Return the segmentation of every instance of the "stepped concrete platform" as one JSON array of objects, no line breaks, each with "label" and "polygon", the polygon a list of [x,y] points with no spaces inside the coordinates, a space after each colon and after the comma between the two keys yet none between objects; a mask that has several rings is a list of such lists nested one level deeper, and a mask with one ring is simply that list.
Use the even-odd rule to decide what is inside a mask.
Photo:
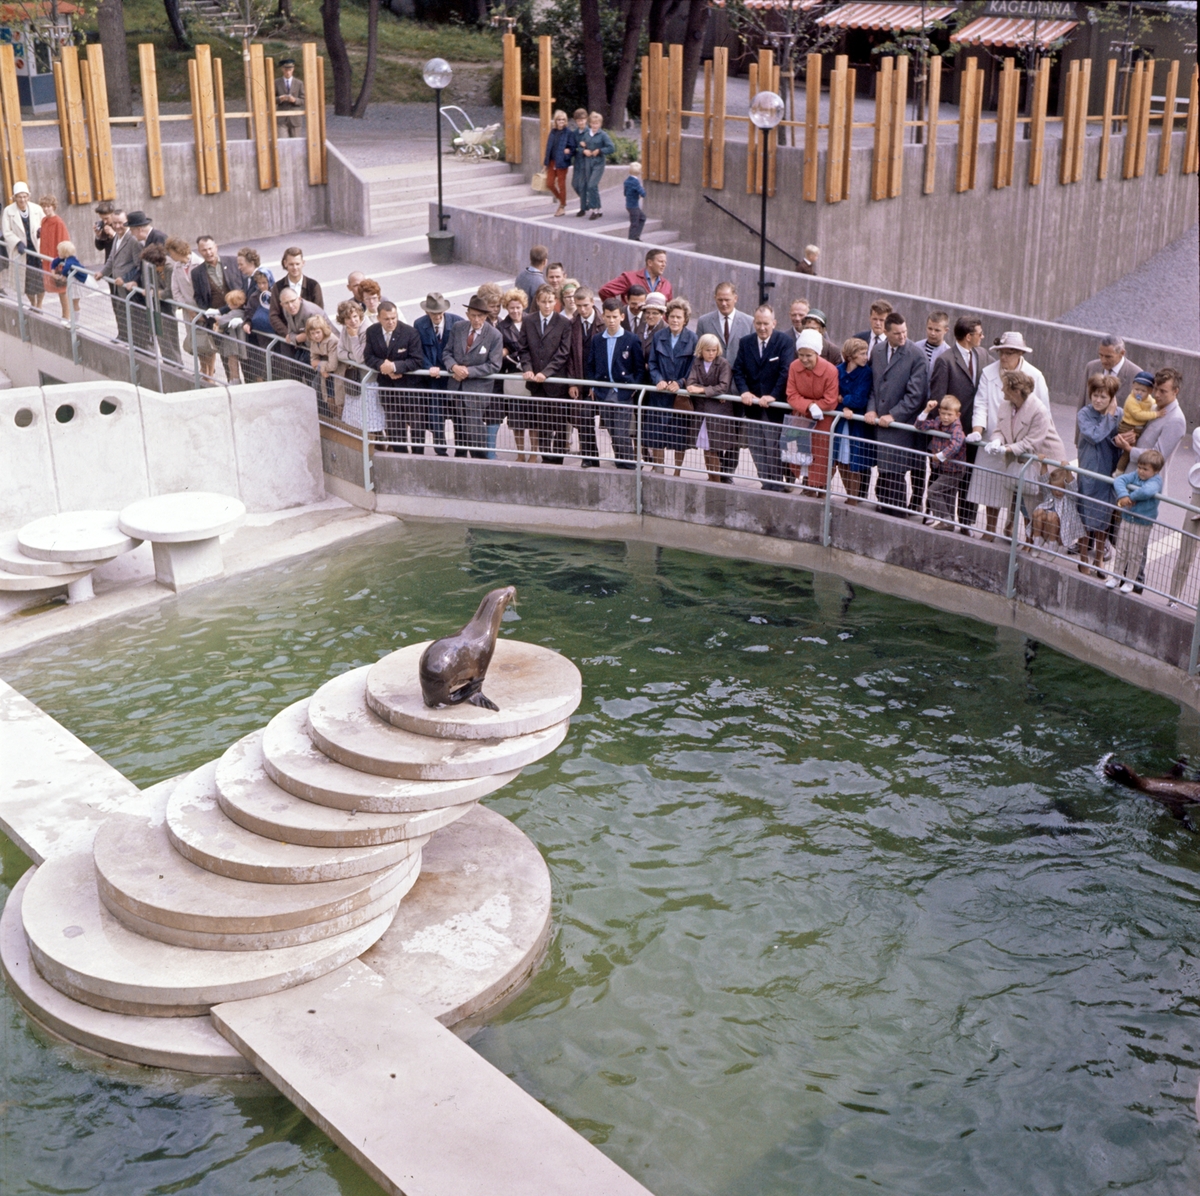
[{"label": "stepped concrete platform", "polygon": [[35,520],[18,531],[18,545],[21,552],[36,559],[55,562],[91,562],[112,558],[137,547],[141,541],[125,534],[118,527],[119,512],[86,510],[64,512]]},{"label": "stepped concrete platform", "polygon": [[[504,740],[444,740],[400,730],[379,718],[366,705],[366,679],[371,666],[363,666],[326,683],[310,698],[308,712],[309,731],[314,744],[326,755],[352,768],[378,775],[426,780],[475,778],[521,768],[554,750],[564,739],[570,724],[566,721],[545,730]],[[378,811],[390,808],[380,800],[358,807]]]},{"label": "stepped concrete platform", "polygon": [[118,522],[119,529],[131,537],[152,543],[156,580],[174,591],[220,576],[224,569],[219,537],[236,530],[245,520],[246,507],[240,500],[223,494],[201,491],[185,491],[158,495],[136,501],[121,510]]},{"label": "stepped concrete platform", "polygon": [[64,584],[71,575],[78,575],[107,562],[108,557],[86,562],[47,561],[26,555],[19,547],[18,532],[0,533],[0,570],[7,574],[41,577],[56,577],[64,579],[59,584]]},{"label": "stepped concrete platform", "polygon": [[340,846],[307,846],[260,835],[239,825],[226,815],[216,799],[215,765],[198,770],[177,785],[166,807],[166,828],[172,847],[188,861],[209,872],[238,880],[277,885],[306,884],[361,876],[399,864],[424,847],[428,836],[404,838],[379,844]]},{"label": "stepped concrete platform", "polygon": [[374,1179],[389,1192],[411,1196],[481,1193],[497,1196],[647,1196],[647,1190],[531,1096],[522,1091],[369,967],[356,962],[300,990],[213,1008],[215,1026]]},{"label": "stepped concrete platform", "polygon": [[538,645],[499,639],[488,667],[483,693],[500,709],[492,710],[465,702],[433,709],[424,704],[419,675],[419,662],[430,642],[414,644],[386,656],[371,667],[367,675],[366,700],[371,710],[394,726],[418,734],[448,740],[494,740],[543,731],[569,718],[582,698],[582,677],[577,667],[563,655]]},{"label": "stepped concrete platform", "polygon": [[[471,803],[501,787],[518,774],[519,768],[495,772],[491,775],[444,780],[414,780],[365,772],[330,758],[316,746],[310,734],[308,698],[278,713],[262,734],[261,772],[248,739],[244,757],[236,744],[222,758],[216,779],[222,794],[232,794],[234,785],[246,789],[263,787],[262,771],[279,789],[312,803],[346,811],[395,815],[435,814],[443,807]],[[365,669],[362,684],[365,692]]]}]

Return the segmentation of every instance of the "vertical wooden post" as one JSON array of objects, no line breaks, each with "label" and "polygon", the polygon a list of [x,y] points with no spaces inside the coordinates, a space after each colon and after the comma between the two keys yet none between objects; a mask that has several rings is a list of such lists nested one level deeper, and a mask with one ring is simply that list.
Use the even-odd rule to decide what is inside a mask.
[{"label": "vertical wooden post", "polygon": [[160,197],[165,193],[155,54],[155,46],[151,43],[141,43],[138,47],[143,114],[146,136],[149,190],[152,197]]},{"label": "vertical wooden post", "polygon": [[203,145],[202,111],[199,99],[199,87],[197,63],[195,59],[187,59],[189,90],[194,139],[194,152],[197,175],[197,189],[200,194],[208,193],[206,174],[206,163]]},{"label": "vertical wooden post", "polygon": [[1014,112],[1010,107],[1010,95],[1018,76],[1013,58],[1005,58],[999,76],[997,111],[997,134],[994,155],[993,189],[1001,189],[1010,185],[1015,136]]},{"label": "vertical wooden post", "polygon": [[1098,169],[1098,177],[1101,181],[1107,177],[1113,119],[1118,64],[1116,60],[1111,58],[1107,61],[1100,150]]},{"label": "vertical wooden post", "polygon": [[681,151],[683,92],[683,46],[679,44],[670,44],[669,50],[667,96],[668,102],[668,120],[666,177],[669,183],[679,184],[681,176]]},{"label": "vertical wooden post", "polygon": [[[767,138],[767,148],[766,159],[759,164],[757,193],[761,193],[761,188],[766,186],[768,196],[774,195],[774,179],[778,140],[778,134],[772,131]],[[758,57],[758,78],[759,90],[769,90],[778,94],[778,71],[775,65],[773,49],[761,48]],[[760,146],[760,159],[762,156],[761,147],[763,138],[759,135],[756,139]]]},{"label": "vertical wooden post", "polygon": [[873,166],[871,188],[871,199],[876,200],[886,198],[888,191],[888,149],[891,138],[892,103],[894,90],[892,82],[894,65],[892,57],[884,57],[875,76],[876,88]]},{"label": "vertical wooden post", "polygon": [[1078,87],[1080,79],[1079,60],[1070,60],[1065,85],[1060,152],[1059,184],[1070,184],[1073,170],[1074,156],[1074,141],[1076,134],[1076,113],[1078,102]]},{"label": "vertical wooden post", "polygon": [[842,199],[847,201],[850,197],[851,173],[853,137],[853,121],[857,70],[848,68],[845,79],[847,118],[845,124],[845,137],[843,155],[844,160],[842,194]]},{"label": "vertical wooden post", "polygon": [[1200,65],[1194,64],[1189,89],[1189,103],[1185,129],[1185,139],[1181,173],[1185,174],[1196,173],[1200,167],[1200,141],[1197,136],[1200,129],[1200,114],[1197,110],[1200,102]]},{"label": "vertical wooden post", "polygon": [[65,114],[68,142],[64,148],[69,154],[75,190],[75,203],[84,204],[92,202],[93,197],[86,140],[85,119],[82,84],[77,48],[73,46],[62,46],[60,58],[62,86],[65,102]]},{"label": "vertical wooden post", "polygon": [[725,141],[727,96],[728,47],[718,46],[713,51],[713,123],[710,175],[712,190],[724,190]]},{"label": "vertical wooden post", "polygon": [[[759,163],[761,140],[757,127],[749,123],[747,135],[747,168],[746,189],[748,194],[757,194],[760,176]],[[757,62],[751,62],[748,71],[748,93],[752,100],[759,90],[759,68]]]},{"label": "vertical wooden post", "polygon": [[704,74],[703,136],[702,173],[702,184],[703,188],[709,188],[711,184],[712,124],[712,96],[713,74],[711,59],[703,62]]},{"label": "vertical wooden post", "polygon": [[250,61],[249,66],[250,86],[247,97],[255,146],[258,184],[261,191],[272,188],[271,144],[268,122],[269,118],[266,91],[266,76],[262,43],[253,43],[250,47]]},{"label": "vertical wooden post", "polygon": [[[8,130],[4,117],[3,106],[3,88],[0,86],[0,186],[3,190],[3,198],[11,197],[13,184],[16,180],[12,176],[9,152],[9,145]],[[14,57],[14,75],[15,73],[15,55]]]},{"label": "vertical wooden post", "polygon": [[980,89],[980,79],[981,73],[978,69],[978,59],[969,57],[966,62],[961,84],[959,102],[960,116],[955,190],[959,193],[973,189],[979,130],[978,115],[981,96]]},{"label": "vertical wooden post", "polygon": [[324,93],[317,90],[317,47],[315,42],[307,42],[302,45],[302,57],[305,85],[305,128],[309,185],[317,185],[322,181],[321,161],[322,155],[320,110],[324,105]]},{"label": "vertical wooden post", "polygon": [[841,202],[843,189],[845,126],[848,120],[845,87],[845,78],[848,66],[848,55],[837,55],[835,59],[829,87],[829,111],[826,168],[826,181],[825,196],[827,204]]},{"label": "vertical wooden post", "polygon": [[[73,205],[78,203],[70,146],[70,136],[67,118],[67,108],[63,83],[63,73],[61,61],[54,61],[52,65],[56,102],[57,120],[62,154],[64,177],[66,185],[67,203]],[[10,194],[11,181],[6,177],[7,165],[5,159],[0,156],[0,174],[3,178],[5,194]]]},{"label": "vertical wooden post", "polygon": [[1143,177],[1145,172],[1148,140],[1151,101],[1156,63],[1154,59],[1146,59],[1143,77],[1141,100],[1137,122],[1137,146],[1135,166],[1135,177]]},{"label": "vertical wooden post", "polygon": [[503,97],[505,140],[505,160],[512,164],[520,164],[522,160],[521,109],[522,84],[521,77],[521,52],[516,43],[515,35],[510,32],[503,35]]},{"label": "vertical wooden post", "polygon": [[641,56],[641,87],[640,91],[641,113],[641,149],[640,156],[643,167],[643,179],[648,180],[652,178],[650,170],[651,108],[650,98],[652,85],[650,64],[648,56]]},{"label": "vertical wooden post", "polygon": [[897,56],[893,77],[893,95],[891,136],[888,154],[888,195],[893,198],[901,195],[902,189],[903,162],[907,97],[908,70],[910,59],[909,54]]},{"label": "vertical wooden post", "polygon": [[1078,182],[1082,180],[1083,166],[1086,148],[1087,126],[1092,63],[1090,59],[1083,59],[1080,64],[1080,79],[1078,85],[1076,111],[1076,129],[1073,141],[1074,147],[1073,161],[1070,182]]},{"label": "vertical wooden post", "polygon": [[198,89],[193,98],[193,106],[199,105],[199,125],[202,141],[196,150],[203,153],[205,193],[216,194],[221,188],[220,168],[216,137],[215,116],[215,104],[211,47],[207,45],[196,45],[195,50],[196,73]]},{"label": "vertical wooden post", "polygon": [[318,54],[316,59],[317,77],[317,88],[321,101],[318,107],[319,126],[320,130],[319,141],[321,149],[321,184],[328,183],[327,131],[326,124],[326,89],[325,60],[323,56]]},{"label": "vertical wooden post", "polygon": [[656,43],[650,47],[650,65],[654,83],[652,94],[652,141],[651,146],[654,172],[653,177],[658,181],[667,181],[668,137],[668,61],[661,44]]},{"label": "vertical wooden post", "polygon": [[28,178],[21,122],[20,104],[13,47],[7,43],[0,46],[0,106],[3,114],[6,168],[12,177],[6,180],[4,200],[6,204],[11,200],[11,188],[14,183]]},{"label": "vertical wooden post", "polygon": [[[539,127],[540,137],[539,144],[542,148],[543,157],[551,128],[553,99],[552,84],[552,38],[547,34],[538,37],[539,97]],[[613,114],[614,124],[621,120],[623,114]]]},{"label": "vertical wooden post", "polygon": [[1169,67],[1165,90],[1158,167],[1158,175],[1165,175],[1169,169],[1172,145],[1172,139],[1176,114],[1176,104],[1178,84],[1179,60],[1172,60]]},{"label": "vertical wooden post", "polygon": [[[819,120],[822,62],[821,54],[808,54],[806,60],[805,87],[805,116],[803,174],[803,197],[805,201],[816,202],[818,198],[819,138]],[[830,139],[833,140],[833,113],[835,88],[831,78],[830,97]],[[827,174],[833,169],[827,155]]]},{"label": "vertical wooden post", "polygon": [[94,177],[95,198],[99,200],[116,200],[115,173],[107,97],[105,67],[102,47],[94,42],[86,47],[87,73],[92,93],[88,102],[89,130],[94,148],[93,163],[98,174]]},{"label": "vertical wooden post", "polygon": [[925,167],[923,193],[930,194],[935,190],[940,98],[942,66],[942,59],[940,55],[934,55],[929,62],[928,115],[926,125]]},{"label": "vertical wooden post", "polygon": [[223,62],[218,56],[212,59],[214,103],[214,113],[219,173],[220,191],[230,191],[228,144],[227,146],[226,109],[223,78]]},{"label": "vertical wooden post", "polygon": [[1127,90],[1127,109],[1125,115],[1125,139],[1123,157],[1122,178],[1127,179],[1134,177],[1137,154],[1137,140],[1144,71],[1144,63],[1140,60],[1133,65]]},{"label": "vertical wooden post", "polygon": [[1034,92],[1033,109],[1031,117],[1031,131],[1028,180],[1030,185],[1039,185],[1042,179],[1044,156],[1046,117],[1051,64],[1048,58],[1040,62],[1034,82]]},{"label": "vertical wooden post", "polygon": [[264,85],[268,118],[268,141],[269,145],[272,186],[277,188],[280,184],[280,169],[278,143],[278,130],[277,111],[274,86],[274,59],[264,56]]},{"label": "vertical wooden post", "polygon": [[94,89],[89,62],[85,59],[79,62],[80,82],[84,108],[84,115],[87,132],[87,150],[93,194],[98,199],[104,198],[100,163],[98,157],[98,136],[96,130],[96,115],[93,100]]}]

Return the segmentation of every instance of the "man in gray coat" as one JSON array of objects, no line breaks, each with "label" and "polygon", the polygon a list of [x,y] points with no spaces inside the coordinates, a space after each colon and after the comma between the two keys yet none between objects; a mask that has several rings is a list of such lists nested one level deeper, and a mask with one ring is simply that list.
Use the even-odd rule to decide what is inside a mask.
[{"label": "man in gray coat", "polygon": [[[126,307],[124,297],[129,290],[138,285],[137,280],[140,276],[140,254],[143,247],[128,227],[126,215],[122,210],[111,214],[109,223],[113,231],[112,248],[104,265],[95,277],[108,281],[113,298],[112,305],[117,325],[118,339],[127,340]],[[126,278],[133,280],[126,285]]]},{"label": "man in gray coat", "polygon": [[451,328],[443,359],[444,368],[450,375],[448,383],[448,404],[454,427],[456,456],[486,457],[486,442],[484,412],[492,397],[490,383],[484,381],[490,374],[500,374],[503,360],[503,341],[500,332],[488,322],[489,308],[483,297],[474,294],[466,305],[466,320],[458,322]]},{"label": "man in gray coat", "polygon": [[[1122,406],[1129,395],[1134,378],[1142,369],[1125,355],[1125,347],[1122,337],[1115,335],[1105,335],[1099,342],[1097,358],[1088,362],[1084,374],[1083,385],[1077,403],[1077,411],[1088,404],[1087,381],[1092,375],[1114,376],[1119,380],[1120,386],[1114,401],[1117,406]],[[1076,424],[1075,443],[1078,444],[1079,432]]]},{"label": "man in gray coat", "polygon": [[876,485],[876,497],[879,509],[887,513],[906,517],[908,508],[905,474],[925,469],[925,458],[913,452],[913,433],[890,427],[894,423],[912,424],[924,405],[928,388],[928,369],[924,353],[908,340],[904,316],[892,311],[884,320],[884,342],[877,345],[870,359],[873,376],[873,394],[865,416],[866,422],[877,426],[879,476]]},{"label": "man in gray coat", "polygon": [[714,292],[716,310],[700,317],[697,324],[697,337],[709,334],[716,335],[722,346],[722,353],[732,366],[736,360],[741,339],[754,333],[754,323],[751,316],[737,310],[738,294],[733,282],[719,282]]}]

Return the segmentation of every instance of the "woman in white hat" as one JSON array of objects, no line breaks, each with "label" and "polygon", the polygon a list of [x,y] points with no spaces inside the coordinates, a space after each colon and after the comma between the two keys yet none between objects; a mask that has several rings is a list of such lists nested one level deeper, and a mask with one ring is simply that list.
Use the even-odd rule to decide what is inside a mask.
[{"label": "woman in white hat", "polygon": [[[963,413],[963,423],[971,428],[966,440],[971,443],[989,442],[994,439],[1004,393],[1002,373],[1014,371],[1029,375],[1035,381],[1031,400],[1038,400],[1050,412],[1048,387],[1041,372],[1029,363],[1028,358],[1032,351],[1020,332],[1010,331],[997,338],[990,351],[996,359],[982,370],[971,414]],[[1013,484],[1002,461],[994,456],[983,456],[973,468],[967,500],[985,507],[985,538],[986,542],[994,539],[1000,509],[1009,503],[1013,490]]]},{"label": "woman in white hat", "polygon": [[[0,214],[0,229],[9,258],[14,268],[14,292],[19,293],[23,290],[31,299],[34,307],[40,307],[44,291],[43,276],[39,257],[40,231],[44,216],[42,208],[31,200],[30,189],[24,181],[17,181],[13,187],[13,200]],[[33,265],[33,269],[26,269],[26,261]]]}]

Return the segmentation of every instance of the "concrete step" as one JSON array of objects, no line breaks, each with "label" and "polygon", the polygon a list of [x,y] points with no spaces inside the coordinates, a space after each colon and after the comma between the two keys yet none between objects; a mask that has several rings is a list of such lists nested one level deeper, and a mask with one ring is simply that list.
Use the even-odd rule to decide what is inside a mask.
[{"label": "concrete step", "polygon": [[197,770],[178,784],[167,804],[166,819],[167,831],[173,848],[188,861],[207,871],[234,879],[267,884],[304,884],[362,876],[398,864],[422,848],[428,836],[405,838],[390,842],[355,846],[326,847],[302,845],[259,835],[228,819],[218,802],[214,767]]},{"label": "concrete step", "polygon": [[[330,758],[313,743],[310,730],[311,703],[307,700],[281,711],[265,729],[262,741],[262,771],[268,780],[298,798],[317,805],[366,814],[443,816],[445,807],[466,806],[501,787],[516,776],[520,767],[474,778],[406,779],[362,771]],[[256,761],[240,753],[239,745],[233,745],[221,760],[216,778],[221,794],[240,800],[237,793],[263,788],[263,779],[255,768]],[[384,724],[365,708],[365,676],[360,679],[359,691],[363,696],[362,719],[367,725]],[[432,751],[427,744],[420,743],[421,748]],[[427,737],[412,736],[420,742]]]},{"label": "concrete step", "polygon": [[[368,182],[372,183],[419,178],[433,178],[436,182],[436,158],[432,157],[424,161],[401,163],[358,168],[357,173]],[[443,180],[509,175],[514,173],[513,168],[504,161],[470,162],[450,156],[443,156]]]},{"label": "concrete step", "polygon": [[114,557],[84,562],[66,562],[42,560],[28,556],[20,550],[17,532],[0,533],[0,570],[10,574],[46,577],[62,577],[96,568]]},{"label": "concrete step", "polygon": [[313,743],[322,753],[351,768],[379,775],[424,780],[459,779],[487,776],[522,768],[554,750],[566,736],[568,721],[536,733],[500,740],[446,741],[405,731],[384,722],[367,708],[365,698],[366,676],[371,666],[362,666],[326,683],[310,698],[308,712],[309,730]]},{"label": "concrete step", "polygon": [[[501,175],[444,178],[443,191],[452,192],[456,198],[468,195],[487,195],[522,188],[528,195],[529,189],[520,174],[509,173]],[[371,200],[396,201],[423,196],[436,197],[437,189],[436,177],[423,177],[404,180],[374,182],[370,184]]]},{"label": "concrete step", "polygon": [[335,970],[370,948],[387,929],[394,916],[394,909],[352,930],[317,942],[266,951],[212,951],[173,946],[141,936],[123,926],[101,903],[91,851],[58,856],[40,865],[25,891],[21,920],[36,969],[57,991],[95,1008],[137,1016],[182,1017],[205,1015],[213,1004],[273,993]]}]

